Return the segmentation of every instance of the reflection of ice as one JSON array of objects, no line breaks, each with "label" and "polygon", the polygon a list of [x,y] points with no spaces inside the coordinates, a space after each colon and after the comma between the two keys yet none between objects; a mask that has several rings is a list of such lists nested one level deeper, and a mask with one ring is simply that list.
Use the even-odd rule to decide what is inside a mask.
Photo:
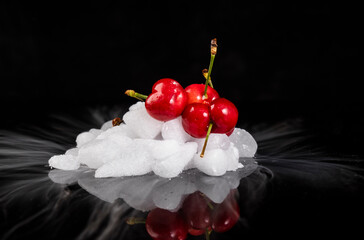
[{"label": "reflection of ice", "polygon": [[94,171],[91,171],[86,168],[73,171],[54,170],[50,171],[49,176],[52,181],[62,184],[66,184],[77,183],[88,192],[107,202],[113,203],[116,199],[120,198],[133,208],[144,211],[150,210],[156,207],[171,210],[177,210],[180,206],[185,196],[199,190],[215,203],[221,203],[226,197],[231,189],[237,188],[241,179],[249,175],[255,171],[258,166],[253,158],[247,158],[242,160],[245,167],[233,172],[228,172],[224,175],[220,177],[214,177],[208,176],[196,170],[190,170],[183,173],[178,177],[171,179],[165,179],[153,174],[135,177],[113,178],[99,179],[94,177]]}]

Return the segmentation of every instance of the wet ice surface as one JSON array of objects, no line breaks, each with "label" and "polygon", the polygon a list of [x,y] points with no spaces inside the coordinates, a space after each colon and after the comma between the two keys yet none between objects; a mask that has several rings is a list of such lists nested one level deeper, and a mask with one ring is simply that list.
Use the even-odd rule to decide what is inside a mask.
[{"label": "wet ice surface", "polygon": [[189,136],[182,127],[181,117],[165,122],[159,121],[149,116],[142,101],[132,105],[123,116],[124,123],[114,127],[110,126],[110,120],[104,123],[99,130],[94,128],[79,134],[76,138],[76,148],[61,155],[55,155],[48,161],[51,167],[64,170],[77,170],[82,164],[96,170],[95,178],[131,176],[138,176],[152,172],[160,177],[171,178],[176,177],[187,169],[196,168],[209,176],[222,176],[228,171],[234,171],[245,166],[239,162],[239,157],[254,157],[257,149],[257,144],[253,137],[245,130],[236,128],[230,137],[224,134],[211,134],[209,140],[204,157],[199,157],[206,139],[202,138],[198,139]]},{"label": "wet ice surface", "polygon": [[[229,231],[223,234],[212,233],[211,239],[256,239],[260,237],[277,237],[281,238],[343,236],[348,239],[360,234],[361,222],[356,220],[364,214],[362,203],[364,188],[362,160],[354,157],[333,157],[324,152],[316,151],[316,147],[306,144],[310,142],[300,125],[294,122],[283,122],[272,126],[258,125],[247,127],[258,143],[259,149],[254,159],[239,159],[245,167],[225,174],[219,177],[211,177],[191,169],[172,179],[159,177],[151,173],[141,176],[106,178],[94,178],[95,170],[82,166],[75,171],[49,170],[48,161],[52,156],[66,153],[70,156],[78,156],[75,140],[79,133],[93,128],[98,129],[107,121],[119,115],[98,114],[95,110],[92,116],[86,121],[75,124],[75,119],[62,118],[52,119],[53,125],[49,130],[38,129],[34,126],[18,132],[0,131],[0,239],[150,239],[143,224],[130,226],[125,221],[132,216],[145,218],[151,209],[156,207],[177,211],[190,193],[200,191],[217,204],[234,189],[238,192],[237,201],[240,208],[240,217],[238,223]],[[109,121],[103,130],[109,129],[111,125]]]}]

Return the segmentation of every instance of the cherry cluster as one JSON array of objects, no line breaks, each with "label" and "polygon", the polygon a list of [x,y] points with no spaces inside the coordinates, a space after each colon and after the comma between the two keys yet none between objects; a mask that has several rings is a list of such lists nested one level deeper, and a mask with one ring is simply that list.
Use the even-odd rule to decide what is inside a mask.
[{"label": "cherry cluster", "polygon": [[[184,89],[177,81],[169,78],[164,78],[157,81],[152,88],[152,93],[148,96],[137,93],[132,90],[126,90],[127,95],[141,100],[145,100],[145,107],[150,116],[161,121],[169,121],[182,115],[182,124],[185,131],[194,138],[202,138],[206,137],[205,146],[210,132],[231,135],[238,120],[238,111],[234,104],[228,100],[220,97],[217,91],[213,88],[210,76],[217,49],[216,39],[211,40],[211,56],[209,70],[204,69],[203,73],[206,79],[205,84],[194,84],[190,85]],[[204,148],[201,154],[203,158]]]},{"label": "cherry cluster", "polygon": [[145,226],[148,233],[154,240],[183,240],[187,238],[188,234],[195,236],[205,235],[205,239],[209,239],[212,231],[222,233],[229,230],[236,224],[240,217],[240,209],[235,197],[236,190],[232,190],[221,204],[216,204],[199,191],[191,194],[185,199],[181,208],[177,212],[173,212],[160,208],[156,208],[149,212],[145,222]]}]

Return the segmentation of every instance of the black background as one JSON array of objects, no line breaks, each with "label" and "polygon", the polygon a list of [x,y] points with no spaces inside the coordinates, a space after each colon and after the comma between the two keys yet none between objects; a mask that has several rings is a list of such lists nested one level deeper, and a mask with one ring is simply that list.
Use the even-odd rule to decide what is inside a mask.
[{"label": "black background", "polygon": [[[328,150],[327,155],[350,155],[362,165],[364,128],[362,87],[361,60],[358,49],[362,42],[360,36],[363,28],[360,19],[362,8],[347,1],[336,3],[332,1],[291,1],[287,3],[272,1],[225,1],[215,4],[209,1],[195,1],[191,3],[172,1],[163,3],[154,1],[102,1],[84,4],[67,3],[63,1],[43,3],[13,1],[0,3],[0,129],[16,129],[25,125],[43,127],[50,123],[49,114],[60,114],[80,119],[87,107],[96,108],[100,106],[128,106],[136,101],[123,94],[126,89],[134,89],[142,93],[148,94],[154,82],[167,76],[176,79],[183,86],[204,81],[200,70],[208,67],[210,40],[217,37],[219,47],[212,74],[214,85],[220,94],[235,103],[239,110],[239,125],[250,126],[263,123],[269,126],[281,121],[300,119],[309,133],[315,136],[315,143]],[[270,166],[280,178],[274,177],[274,194],[260,209],[252,221],[253,233],[280,235],[289,227],[297,236],[303,234],[297,230],[307,229],[309,235],[320,229],[325,236],[329,230],[334,236],[338,232],[346,234],[352,230],[359,233],[361,223],[356,217],[362,217],[362,185],[347,184],[335,184],[340,174],[327,176],[320,170],[314,175],[299,174],[295,171],[278,172],[286,167],[286,162],[281,168]],[[320,176],[334,181],[322,183]]]},{"label": "black background", "polygon": [[303,119],[306,125],[333,153],[356,155],[362,154],[361,137],[364,133],[362,111],[362,94],[359,59],[359,36],[362,27],[359,23],[360,7],[347,2],[337,3],[330,1],[292,1],[288,4],[269,1],[221,1],[215,4],[207,1],[195,1],[191,4],[173,1],[158,4],[154,1],[106,1],[76,5],[63,2],[57,2],[37,4],[33,2],[22,3],[15,1],[8,3],[1,1],[0,6],[0,80],[1,123],[4,128],[12,128],[25,122],[41,126],[43,118],[54,112],[73,113],[90,106],[128,104],[135,102],[122,94],[127,89],[134,89],[142,93],[148,94],[154,82],[160,78],[169,77],[176,79],[185,87],[192,83],[204,82],[201,70],[208,67],[210,39],[217,37],[219,47],[212,74],[214,85],[221,95],[231,100],[238,106],[240,113],[239,124],[262,122],[268,123],[293,118]]}]

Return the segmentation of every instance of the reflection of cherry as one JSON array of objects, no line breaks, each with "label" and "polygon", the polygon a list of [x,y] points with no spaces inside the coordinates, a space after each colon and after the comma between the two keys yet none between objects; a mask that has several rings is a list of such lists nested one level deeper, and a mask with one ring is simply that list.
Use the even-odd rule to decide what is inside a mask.
[{"label": "reflection of cherry", "polygon": [[155,240],[182,240],[186,239],[187,235],[187,226],[184,220],[179,212],[171,212],[167,210],[157,208],[151,211],[150,211],[147,217],[146,222],[146,227],[147,231],[151,237]]},{"label": "reflection of cherry", "polygon": [[225,232],[232,228],[237,222],[240,217],[240,211],[239,206],[234,196],[234,191],[231,191],[229,195],[227,197],[222,203],[215,206],[212,216],[212,229],[217,232]]},{"label": "reflection of cherry", "polygon": [[185,240],[188,234],[195,236],[199,236],[205,234],[205,239],[210,240],[210,235],[213,231],[221,233],[229,230],[236,224],[240,217],[240,212],[238,204],[235,198],[236,189],[233,189],[222,203],[218,204],[213,202],[203,194],[200,192],[195,192],[186,197],[181,208],[176,212],[171,212],[167,210],[156,208],[149,212],[146,220],[138,218],[132,217],[127,220],[128,225],[133,225],[139,223],[145,223],[146,229],[149,235],[155,240]]},{"label": "reflection of cherry", "polygon": [[200,235],[205,232],[206,229],[210,227],[211,224],[210,209],[207,203],[208,199],[203,197],[200,192],[195,192],[187,197],[183,203],[182,210],[186,221],[189,227],[189,232],[193,235]]},{"label": "reflection of cherry", "polygon": [[189,227],[188,229],[188,233],[191,235],[195,236],[199,236],[205,233],[205,230],[201,229],[196,229]]}]

